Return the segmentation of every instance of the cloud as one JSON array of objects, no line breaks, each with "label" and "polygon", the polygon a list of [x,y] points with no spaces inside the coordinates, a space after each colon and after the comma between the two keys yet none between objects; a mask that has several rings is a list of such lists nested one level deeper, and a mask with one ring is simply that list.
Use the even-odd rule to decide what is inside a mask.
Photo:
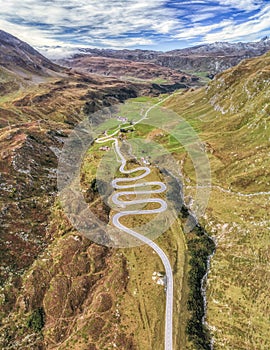
[{"label": "cloud", "polygon": [[258,33],[263,34],[269,33],[270,13],[270,5],[269,5],[258,13],[257,15],[253,16],[244,23],[237,24],[233,22],[229,23],[228,25],[223,27],[221,31],[213,33],[207,33],[204,38],[206,42],[212,42],[220,40],[221,37],[223,41],[235,41],[244,40],[242,41],[250,40],[258,38]]},{"label": "cloud", "polygon": [[183,29],[174,36],[174,38],[181,39],[190,39],[207,35],[213,31],[219,29],[223,29],[229,27],[232,23],[232,21],[228,20],[226,20],[219,23],[217,23],[209,25],[193,26],[189,28]]},{"label": "cloud", "polygon": [[[206,8],[201,9],[195,14],[189,17],[192,23],[188,24],[186,28],[180,30],[174,37],[178,39],[197,39],[197,43],[207,43],[219,41],[252,41],[260,38],[264,35],[269,33],[270,15],[270,5],[263,6],[254,14],[253,11],[262,5],[262,1],[242,0],[234,1],[236,0],[225,0],[221,2],[225,6],[234,7],[238,7],[238,9],[244,10],[252,14],[251,16],[245,15],[244,20],[238,21],[233,17],[243,15],[242,12],[230,12],[230,16],[226,19],[221,20],[224,14],[224,7],[215,7],[215,11],[216,19],[215,23],[211,20],[209,25],[209,18],[212,16],[214,7],[208,7],[208,12]],[[206,20],[207,24],[197,24],[197,22],[205,21]]]},{"label": "cloud", "polygon": [[45,45],[43,46],[65,45],[65,41],[61,40],[55,39],[50,30],[41,30],[32,26],[20,25],[9,22],[0,18],[0,28],[9,33],[20,38],[22,40],[34,46]]},{"label": "cloud", "polygon": [[[179,26],[179,20],[176,18],[172,9],[164,8],[166,4],[166,0],[139,0],[135,1],[131,0],[122,1],[118,0],[111,1],[107,0],[93,0],[89,1],[81,0],[65,0],[64,5],[62,0],[49,1],[37,0],[24,0],[22,3],[17,0],[11,0],[7,2],[0,0],[1,9],[0,18],[0,24],[3,29],[24,38],[27,36],[30,43],[35,46],[39,40],[46,46],[51,42],[66,40],[67,38],[74,43],[82,43],[82,38],[86,44],[103,42],[105,38],[112,38],[112,46],[117,37],[129,34],[143,37],[144,33],[160,35],[169,33]],[[140,40],[130,40],[130,45],[135,45],[140,42],[140,45],[148,45],[152,40],[143,38]],[[120,40],[123,44],[127,41]]]},{"label": "cloud", "polygon": [[[167,2],[163,0],[139,0],[135,1],[131,0],[122,1],[118,0],[113,1],[105,0],[93,0],[89,1],[83,0],[66,0],[63,6],[63,0],[57,0],[48,3],[40,0],[26,0],[22,2],[15,0],[11,0],[1,7],[0,19],[6,22],[13,23],[11,30],[17,34],[21,33],[20,27],[24,29],[36,26],[46,26],[50,28],[49,32],[41,30],[35,33],[39,34],[39,39],[46,41],[58,35],[64,36],[67,32],[73,35],[74,41],[81,41],[80,35],[87,34],[89,43],[94,39],[119,36],[129,33],[140,33],[144,31],[152,31],[157,34],[161,34],[168,33],[180,24],[179,23],[172,10],[163,6]],[[30,36],[29,39],[32,43],[35,38]],[[14,18],[14,9],[16,9],[16,18]]]},{"label": "cloud", "polygon": [[201,22],[207,20],[216,16],[216,13],[214,12],[203,12],[205,13],[200,12],[202,13],[197,13],[190,16],[189,19],[192,20],[190,21],[194,23]]},{"label": "cloud", "polygon": [[74,54],[78,53],[78,48],[71,47],[67,46],[43,46],[41,47],[37,47],[39,52],[49,59],[61,59],[73,56]]},{"label": "cloud", "polygon": [[263,5],[264,1],[262,0],[221,0],[223,1],[219,1],[219,4],[223,6],[227,6],[232,8],[247,11],[251,11],[259,9]]},{"label": "cloud", "polygon": [[241,37],[247,40],[259,38],[269,30],[269,2],[261,0],[192,0],[188,1],[170,0],[45,0],[0,0],[1,11],[0,16],[0,28],[18,37],[36,47],[49,46],[53,47],[60,46],[66,46],[72,49],[78,47],[108,47],[115,48],[152,47],[156,45],[156,49],[162,49],[163,43],[175,43],[178,39],[179,45],[188,41],[204,42],[226,40],[236,40]]}]

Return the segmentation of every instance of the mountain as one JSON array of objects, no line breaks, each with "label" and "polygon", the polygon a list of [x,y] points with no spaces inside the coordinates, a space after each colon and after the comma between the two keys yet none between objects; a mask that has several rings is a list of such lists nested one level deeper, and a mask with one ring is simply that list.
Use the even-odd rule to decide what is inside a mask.
[{"label": "mountain", "polygon": [[[0,72],[0,252],[1,258],[0,281],[0,348],[4,350],[16,349],[101,350],[115,348],[120,350],[159,349],[163,341],[165,298],[164,288],[153,281],[153,271],[163,273],[163,267],[157,255],[147,245],[130,249],[113,249],[94,243],[80,234],[70,223],[58,198],[57,185],[58,160],[64,143],[77,123],[85,119],[95,123],[94,113],[109,105],[133,117],[160,102],[159,91],[173,91],[177,86],[178,72],[159,69],[172,74],[172,81],[163,84],[153,83],[153,79],[162,79],[155,65],[142,64],[125,66],[126,62],[118,58],[107,61],[94,59],[99,74],[91,73],[83,63],[93,61],[77,56],[78,67],[70,69],[56,66],[17,39],[4,33],[6,53],[1,59]],[[205,327],[200,316],[204,313],[204,305],[200,304],[202,285],[197,276],[205,272],[209,241],[203,230],[216,239],[216,249],[207,281],[207,321],[215,341],[215,349],[269,349],[269,298],[267,298],[269,254],[269,112],[270,54],[246,60],[225,72],[217,75],[207,87],[183,89],[166,100],[163,106],[178,113],[176,120],[173,113],[168,113],[168,120],[155,109],[147,116],[156,118],[160,123],[135,126],[133,132],[122,135],[123,139],[133,138],[135,152],[143,139],[144,156],[154,142],[163,146],[173,157],[173,167],[181,171],[187,208],[179,202],[181,186],[176,187],[171,176],[160,171],[160,167],[151,165],[150,181],[163,181],[167,178],[169,194],[181,208],[179,216],[170,229],[156,241],[169,256],[174,270],[176,300],[174,310],[176,347],[189,350],[209,349],[209,342],[205,343],[200,333]],[[203,190],[196,187],[196,175],[192,161],[184,147],[161,128],[181,126],[180,116],[190,124],[202,141],[201,149],[209,158],[212,173],[211,196],[205,214],[194,232],[184,232],[182,219],[192,208],[197,191]],[[90,208],[103,222],[109,223],[111,210],[97,191],[96,172],[107,153],[95,144],[86,153],[81,169],[81,191]],[[116,76],[118,67],[125,76],[132,66],[133,81],[107,76],[109,67]],[[113,128],[118,119],[109,114],[108,124]],[[25,56],[14,47],[14,39],[23,50]],[[158,148],[162,168],[163,152]],[[189,140],[189,132],[183,132],[184,139]],[[141,217],[135,224],[145,225]],[[93,227],[95,233],[100,234],[99,227]],[[103,112],[95,118],[106,118]],[[123,104],[128,98],[136,98]]]},{"label": "mountain", "polygon": [[[270,300],[265,297],[265,291],[268,287],[269,275],[268,263],[269,253],[269,208],[270,164],[269,160],[270,144],[269,94],[270,90],[270,52],[262,56],[242,61],[240,64],[217,76],[206,88],[189,92],[173,98],[166,103],[167,108],[173,109],[193,127],[202,141],[211,166],[211,194],[205,214],[201,223],[216,241],[216,252],[212,257],[207,290],[207,321],[214,339],[214,349],[257,349],[266,350],[270,347],[268,310],[270,306]],[[184,150],[175,155],[182,165],[181,172],[185,181],[185,191],[187,198],[193,198],[195,191],[195,174],[188,155]]]},{"label": "mountain", "polygon": [[146,62],[138,62],[127,60],[105,57],[95,57],[87,55],[81,55],[77,54],[73,58],[57,61],[66,67],[71,67],[77,71],[99,74],[99,75],[116,77],[120,79],[135,82],[150,82],[158,84],[169,84],[182,83],[183,88],[193,85],[198,84],[198,78],[189,74],[165,67],[161,67],[157,64]]},{"label": "mountain", "polygon": [[[160,84],[149,81],[130,81],[60,67],[49,61],[28,45],[4,32],[1,32],[0,95],[0,175],[1,179],[0,194],[0,252],[1,258],[0,281],[1,288],[0,299],[1,306],[0,321],[0,349],[8,349],[14,345],[21,349],[45,349],[53,347],[66,347],[96,349],[97,341],[101,350],[107,347],[113,342],[117,343],[119,349],[134,349],[134,333],[129,329],[119,328],[115,318],[120,296],[128,295],[127,290],[129,272],[125,255],[96,244],[81,236],[70,224],[57,198],[57,176],[58,158],[64,143],[71,131],[80,121],[91,118],[93,113],[103,108],[122,103],[129,98],[141,96],[158,96],[160,92],[174,91],[179,86],[173,82],[166,84]],[[86,196],[95,202],[95,209],[104,220],[108,220],[108,207],[98,197],[94,189],[94,182],[89,182]],[[104,289],[105,285],[111,286],[110,290]],[[72,337],[72,344],[67,340]]]},{"label": "mountain", "polygon": [[157,61],[159,64],[176,69],[182,69],[188,71],[203,71],[210,72],[210,74],[216,74],[238,64],[238,63],[244,59],[262,55],[263,54],[270,50],[270,39],[267,37],[257,42],[241,43],[234,43],[218,42],[211,44],[201,45],[184,49],[171,51],[157,57]]},{"label": "mountain", "polygon": [[[187,87],[191,84],[196,83],[197,79],[192,80],[192,76],[164,69],[163,75],[157,75],[157,70],[153,68],[152,80],[135,78],[139,69],[135,69],[134,79],[130,81],[105,75],[91,73],[89,69],[78,69],[73,71],[68,68],[59,66],[46,58],[26,43],[4,31],[0,31],[0,96],[6,96],[0,106],[0,127],[25,121],[33,121],[41,119],[74,123],[85,117],[81,111],[85,107],[88,112],[94,112],[98,109],[124,100],[128,98],[146,94],[152,94],[156,95],[162,92],[166,93],[181,87]],[[172,77],[167,82],[164,78],[168,71]],[[149,68],[145,63],[144,72]]]},{"label": "mountain", "polygon": [[194,55],[209,56],[207,55],[222,56],[230,55],[233,56],[245,56],[245,55],[249,57],[262,55],[263,54],[270,49],[270,38],[266,37],[256,42],[247,42],[245,43],[241,42],[235,43],[221,42],[217,42],[210,44],[206,44],[178,50],[169,51],[168,54],[173,55],[184,55],[182,56],[190,55]]},{"label": "mountain", "polygon": [[50,78],[65,77],[66,69],[57,65],[46,58],[28,44],[13,36],[1,30],[0,31],[0,96],[3,96],[7,94],[12,93],[31,85],[35,86],[39,83],[48,82]]},{"label": "mountain", "polygon": [[28,44],[22,41],[15,37],[10,34],[0,30],[0,66],[4,67],[10,71],[19,75],[25,77],[30,74],[34,74],[44,76],[49,76],[58,72],[62,72],[62,68],[53,63],[42,55]]},{"label": "mountain", "polygon": [[238,43],[216,42],[216,43],[200,45],[188,48],[164,52],[157,51],[139,50],[85,49],[80,49],[80,53],[88,55],[102,57],[106,57],[136,61],[147,62],[151,62],[166,67],[187,72],[204,72],[208,74],[216,74],[238,64],[241,60],[261,55],[270,50],[270,39],[266,37],[261,40],[256,42]]}]

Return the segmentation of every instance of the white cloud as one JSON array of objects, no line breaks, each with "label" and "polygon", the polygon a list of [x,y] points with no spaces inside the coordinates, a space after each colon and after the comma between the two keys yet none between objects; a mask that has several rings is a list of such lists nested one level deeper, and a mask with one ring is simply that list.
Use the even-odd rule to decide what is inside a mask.
[{"label": "white cloud", "polygon": [[[200,22],[214,17],[216,16],[216,13],[212,12],[205,12],[206,13],[201,13],[195,14],[190,16],[189,19],[194,23]],[[212,9],[210,10],[212,11]]]},{"label": "white cloud", "polygon": [[[62,36],[65,29],[74,30],[78,29],[77,39],[80,39],[80,31],[82,27],[89,28],[88,34],[88,42],[94,39],[124,35],[128,32],[152,31],[157,34],[165,34],[169,32],[179,25],[179,21],[175,17],[174,11],[164,8],[166,0],[136,0],[138,1],[128,0],[124,1],[120,0],[90,0],[66,0],[63,5],[63,0],[56,0],[49,3],[41,0],[24,0],[23,2],[16,0],[11,0],[7,2],[0,0],[1,11],[0,16],[1,21],[12,22],[16,12],[16,16],[22,23],[12,25],[12,34],[21,35],[23,31],[30,32],[32,24],[42,23],[45,29],[34,32],[28,39],[32,45],[37,42],[36,33],[40,41],[44,39],[44,43],[58,34]],[[46,25],[51,30],[46,32]]]},{"label": "white cloud", "polygon": [[264,33],[269,32],[270,14],[270,4],[255,16],[243,23],[239,24],[232,22],[225,26],[221,31],[214,33],[207,33],[205,36],[205,41],[209,42],[220,41],[221,37],[223,41],[256,40],[258,37],[258,33]]},{"label": "white cloud", "polygon": [[174,37],[174,38],[181,39],[189,39],[196,38],[196,37],[208,35],[208,33],[210,33],[214,30],[226,28],[232,24],[232,21],[228,20],[223,21],[219,22],[221,23],[217,23],[209,25],[199,25],[193,26],[189,28],[183,29],[177,33]]},{"label": "white cloud", "polygon": [[50,31],[46,31],[38,29],[34,27],[24,26],[26,25],[20,25],[14,24],[0,18],[0,28],[5,31],[9,33],[34,46],[45,45],[49,46],[60,45],[65,45],[65,43],[66,42],[55,39],[54,38]]},{"label": "white cloud", "polygon": [[[221,0],[213,1],[209,0],[171,1],[171,4],[176,4],[177,8],[167,7],[168,0],[34,0],[0,0],[0,28],[14,35],[36,47],[49,46],[53,47],[57,46],[79,47],[88,46],[92,47],[105,46],[114,48],[155,45],[163,40],[169,42],[175,39],[181,41],[192,39],[199,41],[207,41],[236,40],[244,35],[247,40],[259,38],[262,32],[269,30],[269,8],[265,4],[269,1],[257,0]],[[237,23],[237,16],[233,19],[238,10],[247,15],[246,23]],[[260,14],[249,18],[249,11],[260,10]],[[208,19],[209,26],[202,24]]]},{"label": "white cloud", "polygon": [[225,6],[229,6],[229,7],[241,10],[248,11],[252,11],[258,9],[263,5],[264,1],[260,0],[222,0],[218,2],[221,4],[219,5]]},{"label": "white cloud", "polygon": [[[160,0],[149,1],[148,4],[141,0],[131,4],[127,9],[122,1],[93,1],[89,3],[86,1],[66,0],[64,8],[61,0],[54,1],[51,5],[46,7],[43,2],[31,0],[27,0],[19,6],[17,1],[11,0],[2,10],[0,16],[0,28],[39,48],[44,53],[48,56],[52,56],[49,52],[48,47],[51,47],[54,55],[61,56],[61,51],[74,52],[75,47],[93,46],[106,46],[114,48],[126,47],[140,45],[150,45],[154,44],[153,40],[135,35],[137,31],[151,29],[157,33],[168,33],[178,22],[173,20],[169,20],[157,5],[164,2]],[[17,24],[9,21],[10,15],[14,12],[14,8],[18,8],[16,15],[22,22]],[[81,43],[70,44],[69,41],[74,38],[80,41]],[[43,23],[43,29],[34,26],[34,23]],[[130,37],[126,37],[126,32],[135,32],[134,36]],[[122,6],[119,7],[112,7],[118,4]],[[69,33],[70,28],[74,33]],[[27,20],[28,24],[22,24]],[[67,45],[67,51],[63,48]],[[76,6],[75,8],[71,10],[72,6]],[[0,0],[0,5],[4,1]],[[113,37],[120,37],[116,39]]]},{"label": "white cloud", "polygon": [[78,53],[78,48],[76,48],[68,46],[40,46],[42,47],[37,46],[38,51],[46,57],[50,59],[60,59],[70,57],[76,53]]},{"label": "white cloud", "polygon": [[140,37],[136,37],[132,38],[129,38],[128,40],[124,38],[125,39],[100,39],[99,43],[100,43],[101,46],[109,47],[113,49],[118,49],[131,47],[136,46],[152,45],[154,44],[153,40]]}]

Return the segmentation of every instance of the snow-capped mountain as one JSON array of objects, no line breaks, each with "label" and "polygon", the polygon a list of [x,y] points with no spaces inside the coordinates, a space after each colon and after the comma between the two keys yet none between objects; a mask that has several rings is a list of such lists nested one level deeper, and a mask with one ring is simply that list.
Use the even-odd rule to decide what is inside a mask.
[{"label": "snow-capped mountain", "polygon": [[241,42],[235,43],[221,42],[199,45],[192,47],[165,52],[148,50],[127,50],[102,49],[92,48],[80,48],[75,56],[76,57],[87,55],[98,57],[105,57],[135,61],[150,62],[166,67],[183,71],[202,72],[207,72],[211,74],[215,74],[236,65],[244,59],[259,56],[270,50],[270,39],[266,37],[256,42]]}]

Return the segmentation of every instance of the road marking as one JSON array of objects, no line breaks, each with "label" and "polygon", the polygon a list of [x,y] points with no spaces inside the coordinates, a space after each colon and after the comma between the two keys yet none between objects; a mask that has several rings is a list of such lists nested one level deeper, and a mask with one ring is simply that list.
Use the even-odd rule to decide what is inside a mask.
[{"label": "road marking", "polygon": [[[161,182],[149,182],[127,185],[119,185],[119,182],[133,182],[141,179],[147,176],[152,171],[147,167],[138,167],[135,169],[129,170],[125,170],[126,160],[120,150],[118,139],[114,137],[120,132],[120,126],[113,134],[102,137],[96,140],[97,143],[102,143],[110,141],[113,141],[116,154],[119,158],[121,165],[119,169],[122,174],[129,174],[140,171],[144,171],[144,173],[132,178],[117,178],[112,181],[111,184],[113,188],[121,190],[146,186],[159,186],[159,190],[131,191],[123,191],[115,193],[112,197],[112,201],[117,205],[121,207],[126,207],[127,205],[149,203],[159,203],[160,207],[156,209],[132,210],[119,212],[112,217],[112,222],[114,226],[151,247],[159,256],[164,266],[166,275],[166,301],[165,324],[165,329],[164,350],[173,350],[173,274],[170,262],[164,251],[154,242],[145,236],[121,224],[119,220],[125,216],[132,215],[155,214],[163,212],[167,209],[167,204],[164,200],[156,198],[140,199],[139,200],[123,201],[119,200],[119,197],[129,194],[133,195],[159,193],[166,191],[166,185]],[[132,125],[124,127],[126,129],[132,127],[147,118],[148,115],[151,110],[173,96],[170,95],[149,108],[141,119]]]}]

